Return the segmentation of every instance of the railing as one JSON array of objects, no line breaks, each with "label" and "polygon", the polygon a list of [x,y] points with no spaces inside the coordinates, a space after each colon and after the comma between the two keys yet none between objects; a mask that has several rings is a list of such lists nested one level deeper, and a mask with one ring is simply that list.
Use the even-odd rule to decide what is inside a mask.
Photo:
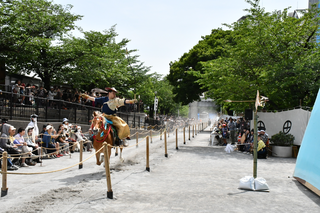
[{"label": "railing", "polygon": [[[92,117],[93,111],[100,111],[100,108],[90,106],[77,103],[54,99],[52,100],[45,98],[23,95],[16,94],[11,92],[6,92],[4,91],[0,93],[0,118],[6,118],[12,120],[30,120],[30,115],[34,114],[38,114],[38,121],[43,122],[61,122],[63,118],[68,118],[70,123],[81,124],[90,124]],[[139,128],[146,125],[145,124],[144,116],[138,116],[135,112],[131,113],[119,112],[118,111],[117,116],[121,117],[132,128]],[[24,104],[21,103],[24,97]]]}]

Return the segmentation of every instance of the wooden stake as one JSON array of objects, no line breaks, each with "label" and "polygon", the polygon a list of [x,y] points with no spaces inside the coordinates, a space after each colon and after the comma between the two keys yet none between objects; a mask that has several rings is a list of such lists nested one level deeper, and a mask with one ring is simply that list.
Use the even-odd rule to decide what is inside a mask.
[{"label": "wooden stake", "polygon": [[[80,141],[80,163],[81,161],[82,163],[83,155],[83,141]],[[82,169],[83,168],[83,164],[81,163],[79,165],[79,169]]]},{"label": "wooden stake", "polygon": [[167,141],[166,132],[165,130],[164,135],[165,149],[165,157],[168,157],[167,150]]},{"label": "wooden stake", "polygon": [[176,129],[176,148],[178,151],[178,129]]},{"label": "wooden stake", "polygon": [[107,190],[108,188],[107,194],[107,198],[113,199],[113,194],[111,182],[110,167],[109,161],[109,157],[108,144],[105,142],[103,143],[104,147],[104,156],[105,168],[107,184]]},{"label": "wooden stake", "polygon": [[1,197],[2,197],[6,196],[8,192],[7,183],[7,172],[6,174],[7,170],[7,152],[5,151],[4,153],[3,151],[2,167],[2,180]]},{"label": "wooden stake", "polygon": [[139,133],[140,132],[136,132],[136,148],[138,148],[138,141],[139,135],[138,137]]},{"label": "wooden stake", "polygon": [[184,144],[186,144],[185,135],[185,127],[183,127],[183,134]]},{"label": "wooden stake", "polygon": [[149,159],[149,138],[147,135],[146,140],[146,169],[149,173],[150,172]]}]

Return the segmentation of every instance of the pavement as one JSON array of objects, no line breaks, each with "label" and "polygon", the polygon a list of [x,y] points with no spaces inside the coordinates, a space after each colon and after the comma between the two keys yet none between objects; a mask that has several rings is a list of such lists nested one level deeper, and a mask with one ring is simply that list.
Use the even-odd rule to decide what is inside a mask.
[{"label": "pavement", "polygon": [[[130,140],[130,147],[124,149],[124,163],[120,162],[119,157],[115,157],[113,152],[110,163],[113,199],[107,198],[107,185],[104,167],[95,165],[95,158],[91,157],[93,153],[85,152],[83,159],[89,158],[83,165],[82,170],[77,166],[58,172],[33,175],[20,175],[8,174],[8,195],[0,198],[1,212],[132,212],[255,212],[320,212],[320,197],[302,185],[292,177],[295,167],[296,159],[271,157],[267,159],[258,159],[258,177],[265,178],[270,189],[269,192],[242,190],[238,188],[240,178],[253,175],[253,156],[238,152],[227,154],[222,146],[210,146],[209,141],[210,130],[206,129],[196,135],[189,141],[186,133],[186,144],[183,144],[183,136],[181,131],[178,135],[179,147],[177,151],[175,141],[176,137],[171,133],[168,139],[168,158],[165,157],[164,141],[155,132],[150,145],[150,172],[146,171],[146,152],[145,139],[141,137],[138,147],[135,146],[135,140]],[[43,165],[19,169],[14,173],[33,173],[57,170],[75,165],[79,162],[79,153],[74,153],[71,157],[65,156],[59,159],[43,160]]]}]

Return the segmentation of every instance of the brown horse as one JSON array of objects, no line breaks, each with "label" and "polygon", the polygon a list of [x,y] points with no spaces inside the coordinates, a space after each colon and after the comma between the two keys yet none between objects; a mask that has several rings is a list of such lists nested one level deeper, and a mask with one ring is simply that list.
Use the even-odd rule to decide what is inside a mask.
[{"label": "brown horse", "polygon": [[[104,152],[103,148],[101,151],[97,152],[102,147],[104,142],[106,142],[111,146],[108,146],[108,157],[110,161],[110,159],[112,146],[114,146],[114,135],[113,131],[111,127],[111,124],[107,123],[107,119],[99,112],[97,111],[93,113],[94,118],[93,118],[91,126],[91,129],[94,135],[93,146],[96,151],[96,164],[100,166],[104,159],[101,155],[101,159],[100,160],[100,154]],[[124,160],[122,156],[122,145],[120,148],[120,159],[123,163]]]}]

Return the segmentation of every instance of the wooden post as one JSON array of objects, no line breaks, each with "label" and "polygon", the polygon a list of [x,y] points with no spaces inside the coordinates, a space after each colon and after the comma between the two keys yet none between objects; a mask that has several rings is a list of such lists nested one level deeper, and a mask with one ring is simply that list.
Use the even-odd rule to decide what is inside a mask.
[{"label": "wooden post", "polygon": [[105,142],[103,143],[104,147],[104,157],[105,167],[107,183],[107,187],[108,189],[107,194],[107,198],[113,199],[113,193],[111,184],[110,167],[109,161],[108,144]]},{"label": "wooden post", "polygon": [[149,173],[150,172],[149,161],[149,138],[147,135],[146,140],[146,169]]},{"label": "wooden post", "polygon": [[178,129],[176,129],[176,150],[178,150]]},{"label": "wooden post", "polygon": [[189,138],[187,139],[191,140],[190,137],[190,125],[188,126],[189,132]]},{"label": "wooden post", "polygon": [[139,135],[138,137],[139,133],[140,132],[136,132],[136,148],[138,148],[138,141]]},{"label": "wooden post", "polygon": [[41,161],[40,165],[42,168],[42,163],[43,151],[43,147],[42,146],[43,142],[41,141],[40,145],[41,144],[40,148],[41,148],[40,154],[41,156],[40,157]]},{"label": "wooden post", "polygon": [[192,136],[194,139],[195,126],[193,124],[193,132]]},{"label": "wooden post", "polygon": [[150,130],[150,141],[152,144],[152,130]]},{"label": "wooden post", "polygon": [[[83,142],[81,139],[80,144],[80,156],[79,154],[80,158],[80,163],[81,161],[82,163],[83,155]],[[83,164],[81,163],[79,165],[79,169],[82,169],[83,168]]]},{"label": "wooden post", "polygon": [[7,170],[7,152],[5,151],[4,153],[3,151],[2,167],[2,180],[1,197],[2,197],[6,196],[8,192],[7,183],[7,172],[6,174]]},{"label": "wooden post", "polygon": [[168,157],[167,150],[167,142],[166,131],[164,131],[164,135],[165,149],[165,157]]},{"label": "wooden post", "polygon": [[162,128],[160,128],[160,140],[162,140]]},{"label": "wooden post", "polygon": [[184,144],[186,144],[185,135],[185,127],[183,127],[183,134]]}]

